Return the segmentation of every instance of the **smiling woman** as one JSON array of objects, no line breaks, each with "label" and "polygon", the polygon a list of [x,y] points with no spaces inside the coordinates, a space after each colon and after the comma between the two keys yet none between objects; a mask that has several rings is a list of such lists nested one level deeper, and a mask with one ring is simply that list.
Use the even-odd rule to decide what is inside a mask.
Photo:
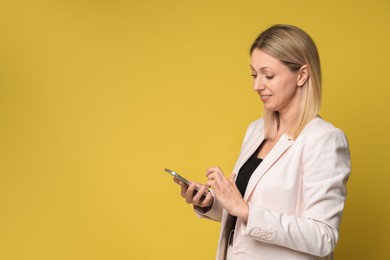
[{"label": "smiling woman", "polygon": [[[218,248],[217,259],[333,259],[333,252],[338,240],[338,231],[346,197],[346,185],[350,172],[350,159],[348,143],[343,132],[319,117],[318,113],[321,99],[320,65],[316,46],[309,36],[299,28],[291,25],[274,25],[260,34],[253,44],[251,50],[251,65],[255,91],[259,94],[264,104],[265,119],[258,119],[250,125],[245,136],[240,155],[232,175],[227,179],[220,167],[212,167],[207,170],[207,181],[205,186],[195,182],[188,186],[180,181],[181,193],[187,203],[191,203],[200,217],[222,222]],[[213,192],[206,193],[206,187],[212,187]]]},{"label": "smiling woman", "polygon": [[[273,212],[286,212],[276,206],[301,204],[302,200],[281,195],[295,184],[289,164],[276,175],[275,166],[286,161],[282,157],[266,171],[276,156],[293,141],[285,155],[301,149],[296,144],[306,130],[294,141],[283,135],[271,151],[258,155],[250,145],[260,146],[260,131],[253,127],[249,128],[258,139],[248,132],[239,161],[234,168],[247,125],[264,113],[264,104],[252,89],[253,81],[249,74],[250,57],[248,53],[252,43],[262,29],[281,22],[298,25],[314,38],[321,56],[323,85],[323,103],[320,116],[344,130],[348,137],[353,157],[353,177],[348,184],[348,199],[343,216],[339,242],[335,252],[336,259],[390,259],[388,244],[390,209],[388,189],[390,167],[388,156],[390,124],[386,124],[388,116],[390,41],[387,31],[390,26],[390,2],[386,0],[354,1],[297,1],[155,0],[130,1],[118,0],[13,0],[0,3],[0,259],[21,260],[62,260],[155,259],[190,260],[215,258],[220,224],[213,221],[199,221],[178,194],[178,188],[161,169],[172,166],[190,180],[202,180],[207,166],[218,164],[228,176],[249,158],[254,162],[243,169],[239,182],[263,158],[246,189],[251,214],[259,211],[257,205],[265,205]],[[332,164],[326,154],[311,153],[313,147],[328,147],[333,143],[324,135],[301,146],[313,145],[303,153],[294,153],[299,160],[312,164],[316,156],[327,162],[317,165],[319,170]],[[253,243],[263,243],[282,237],[279,233],[272,239],[272,232],[266,228],[253,228]],[[235,228],[235,251],[243,249],[242,230]],[[297,224],[310,217],[315,224],[316,214],[291,211],[284,215],[302,214]],[[270,200],[254,202],[255,188]],[[262,52],[278,60],[283,60],[263,48]],[[255,186],[259,170],[265,173]],[[263,96],[275,94],[265,87]],[[293,72],[298,72],[304,62],[300,61]],[[318,195],[309,192],[304,194],[305,198]],[[237,227],[242,227],[242,220],[237,220]],[[286,180],[293,185],[281,186]],[[294,226],[282,226],[291,231]]]}]

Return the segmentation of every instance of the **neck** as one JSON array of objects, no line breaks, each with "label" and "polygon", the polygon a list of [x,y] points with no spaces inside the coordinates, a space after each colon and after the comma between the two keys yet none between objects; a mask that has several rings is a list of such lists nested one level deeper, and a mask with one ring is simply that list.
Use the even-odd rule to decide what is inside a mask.
[{"label": "neck", "polygon": [[283,117],[280,115],[279,121],[278,132],[284,133],[291,129],[292,122],[295,120],[290,118],[284,117]]}]

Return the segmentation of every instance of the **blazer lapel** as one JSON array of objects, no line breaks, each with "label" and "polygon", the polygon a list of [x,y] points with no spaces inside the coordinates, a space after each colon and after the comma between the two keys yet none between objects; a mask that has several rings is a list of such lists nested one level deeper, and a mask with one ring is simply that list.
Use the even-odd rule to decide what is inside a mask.
[{"label": "blazer lapel", "polygon": [[233,173],[239,174],[238,173],[239,171],[242,166],[257,149],[263,141],[264,139],[264,133],[262,129],[255,129],[251,135],[248,139],[244,144],[243,147],[233,171]]},{"label": "blazer lapel", "polygon": [[[249,181],[244,198],[246,200],[248,199],[256,185],[261,179],[268,171],[283,155],[290,147],[294,141],[286,136],[287,135],[282,135],[279,140],[268,154],[263,160],[253,174]],[[253,145],[254,149],[250,155],[245,159],[248,159],[258,147],[264,139],[264,137],[258,144],[257,146]]]}]

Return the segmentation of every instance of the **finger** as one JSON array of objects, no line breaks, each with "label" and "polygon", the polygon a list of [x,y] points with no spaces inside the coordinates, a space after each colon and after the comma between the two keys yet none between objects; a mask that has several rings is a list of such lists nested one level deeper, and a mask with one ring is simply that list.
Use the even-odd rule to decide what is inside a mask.
[{"label": "finger", "polygon": [[200,206],[203,207],[209,207],[213,204],[214,198],[213,194],[210,192],[208,192],[206,197],[205,198],[201,203]]},{"label": "finger", "polygon": [[215,183],[215,180],[208,180],[205,184],[205,186],[209,187],[207,188],[214,187]]},{"label": "finger", "polygon": [[207,195],[207,191],[208,192],[205,186],[204,185],[198,189],[194,197],[193,198],[193,204],[196,206],[201,204],[204,199]]},{"label": "finger", "polygon": [[206,171],[206,177],[208,177],[213,171],[214,173],[214,168],[216,167],[209,167]]},{"label": "finger", "polygon": [[219,184],[224,182],[225,180],[226,182],[226,178],[223,173],[224,172],[216,172],[214,176],[214,180],[218,183],[219,183]]},{"label": "finger", "polygon": [[222,172],[220,167],[211,167],[207,169],[206,173],[206,177],[207,177],[211,174],[217,172]]},{"label": "finger", "polygon": [[207,176],[208,180],[213,180],[217,182],[220,182],[224,180],[225,178],[222,172],[215,171],[215,172],[208,173],[210,174]]},{"label": "finger", "polygon": [[200,183],[196,182],[192,182],[190,183],[195,183],[195,186],[197,190],[201,189],[204,185]]},{"label": "finger", "polygon": [[229,181],[224,175],[222,172],[219,172],[214,175],[214,189],[228,189],[230,185],[229,182]]},{"label": "finger", "polygon": [[188,186],[186,184],[181,181],[179,181],[179,185],[181,186],[181,196],[184,197],[185,197],[185,195],[187,191]]},{"label": "finger", "polygon": [[241,193],[238,188],[235,180],[236,179],[236,175],[238,175],[234,173],[232,174],[231,175],[228,180],[232,188],[237,194],[241,194]]},{"label": "finger", "polygon": [[191,183],[190,187],[189,185],[188,187],[185,194],[185,198],[186,202],[190,204],[191,203],[193,202],[193,198],[195,189],[196,189],[196,185],[195,183]]}]

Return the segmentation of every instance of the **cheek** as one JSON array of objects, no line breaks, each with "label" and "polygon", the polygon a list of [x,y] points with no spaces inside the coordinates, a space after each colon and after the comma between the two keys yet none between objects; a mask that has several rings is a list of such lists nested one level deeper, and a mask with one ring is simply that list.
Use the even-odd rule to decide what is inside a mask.
[{"label": "cheek", "polygon": [[267,84],[269,89],[277,95],[283,96],[286,94],[291,92],[292,90],[292,85],[287,83],[289,83],[289,82],[285,80],[281,79],[276,79],[272,81],[271,81]]},{"label": "cheek", "polygon": [[288,95],[292,95],[296,92],[299,87],[298,88],[297,83],[294,78],[289,77],[289,78],[284,79],[284,80],[278,83],[280,84],[279,86],[282,92],[283,92]]}]

